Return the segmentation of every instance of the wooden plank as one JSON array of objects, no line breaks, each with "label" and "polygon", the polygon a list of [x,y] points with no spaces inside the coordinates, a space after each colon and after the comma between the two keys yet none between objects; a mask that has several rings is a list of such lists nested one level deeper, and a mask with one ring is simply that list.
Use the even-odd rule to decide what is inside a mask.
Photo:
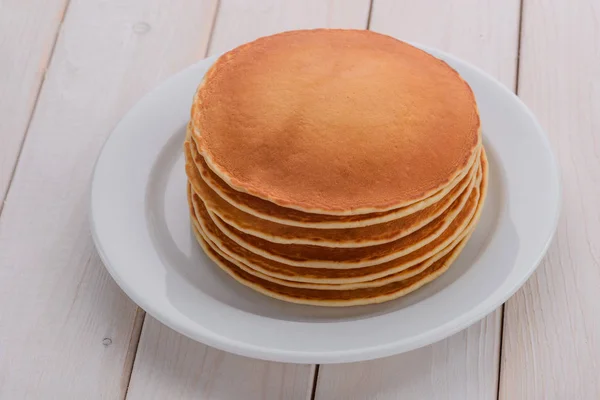
[{"label": "wooden plank", "polygon": [[278,0],[264,0],[259,2],[248,0],[222,0],[220,6],[209,49],[210,55],[221,53],[241,44],[255,39],[259,37],[287,30],[319,28],[325,27],[336,28],[350,28],[363,29],[367,27],[370,4],[369,0],[332,0],[328,1],[312,0],[305,1],[301,0],[282,1]]},{"label": "wooden plank", "polygon": [[532,0],[524,3],[519,83],[519,95],[532,109],[548,133],[562,169],[563,199],[562,215],[554,242],[540,268],[519,292],[506,303],[500,394],[501,399],[600,399],[600,131],[600,4],[594,0],[563,1],[559,0]]},{"label": "wooden plank", "polygon": [[141,324],[141,315],[107,274],[96,253],[89,234],[88,216],[89,198],[88,190],[94,162],[105,139],[122,114],[146,91],[160,80],[201,57],[207,46],[216,2],[191,0],[174,5],[160,0],[72,0],[68,10],[25,142],[21,158],[0,221],[0,316],[0,399],[116,399],[124,397],[133,359],[133,353]]},{"label": "wooden plank", "polygon": [[127,399],[165,399],[169,398],[184,399],[291,399],[305,400],[312,389],[314,366],[305,365],[283,364],[257,360],[232,355],[195,342],[173,331],[147,315],[136,359]]},{"label": "wooden plank", "polygon": [[0,1],[0,80],[1,95],[0,102],[0,213],[21,147],[48,63],[50,59],[58,32],[67,4],[67,0],[49,0],[34,6],[31,1],[15,0]]},{"label": "wooden plank", "polygon": [[[183,399],[231,398],[256,399],[309,399],[312,390],[314,367],[307,365],[299,366],[248,359],[212,349],[199,343],[194,342],[163,326],[148,315],[142,334],[127,398],[132,399],[160,399],[169,397]],[[257,37],[291,29],[323,27],[347,27],[362,28],[366,27],[369,8],[368,0],[339,1],[324,2],[320,0],[300,1],[281,1],[223,0],[220,5],[210,46],[210,54],[217,54]]]},{"label": "wooden plank", "polygon": [[462,332],[438,343],[397,356],[371,361],[339,365],[321,365],[319,373],[315,399],[375,399],[379,400],[444,399],[495,399],[498,373],[499,313],[494,317],[487,318]]},{"label": "wooden plank", "polygon": [[[345,365],[328,365],[320,367],[316,399],[354,399],[375,398],[379,400],[404,399],[496,399],[497,394],[501,314],[498,310],[479,323],[439,343],[401,355],[381,360]],[[374,0],[370,28],[402,39],[436,47],[454,54],[481,67],[511,88],[515,88],[520,5],[518,0],[502,1],[457,0],[449,2],[444,1]]]}]

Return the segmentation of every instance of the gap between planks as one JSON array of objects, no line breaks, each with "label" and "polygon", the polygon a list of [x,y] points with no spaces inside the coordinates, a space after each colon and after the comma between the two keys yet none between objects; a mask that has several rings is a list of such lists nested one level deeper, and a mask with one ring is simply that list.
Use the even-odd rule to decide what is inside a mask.
[{"label": "gap between planks", "polygon": [[[126,384],[126,388],[128,389],[129,382],[133,368],[136,354],[144,323],[145,313],[139,307],[136,313],[136,319],[134,322],[132,337],[128,352],[128,362],[124,377]],[[521,0],[520,5],[518,42],[517,45],[517,53],[515,91],[516,93],[518,89],[519,56],[521,33],[522,5],[523,0]],[[310,393],[310,398],[313,399],[315,398],[318,381],[319,370],[320,366],[316,364],[313,369],[312,386]],[[221,3],[217,0],[217,5],[213,16],[209,41],[206,54],[209,54],[213,41],[213,32]],[[502,338],[504,307],[502,307],[500,318],[501,323],[500,338],[500,353],[497,362],[501,363],[501,348]],[[367,30],[370,27],[373,4],[373,0],[370,0],[369,9],[367,20]],[[500,364],[498,367],[498,377],[500,373]],[[124,398],[128,397],[125,389]]]},{"label": "gap between planks", "polygon": [[[140,307],[136,305],[136,313],[132,328],[131,338],[128,346],[126,360],[123,369],[122,383],[123,393],[123,400],[127,399],[130,384],[139,345],[147,313]],[[206,58],[209,53],[215,26],[220,7],[221,0],[215,0],[215,5],[213,14],[211,20],[210,18],[209,38],[203,58]]]},{"label": "gap between planks", "polygon": [[38,84],[34,97],[34,101],[25,126],[23,136],[17,150],[17,153],[9,175],[5,192],[0,194],[0,219],[1,219],[5,201],[8,196],[20,159],[31,123],[37,107],[41,91],[42,91],[46,78],[47,72],[52,62],[56,47],[71,0],[65,0],[62,7],[60,20],[56,27],[53,39],[48,56],[42,66],[43,73]]},{"label": "gap between planks", "polygon": [[[124,377],[126,384],[126,388],[128,389],[135,360],[135,358],[143,327],[145,314],[140,308],[136,313],[136,320],[140,323],[134,322],[132,337],[129,347],[128,354],[128,360],[130,360],[130,365],[128,362]],[[319,374],[320,365],[315,365],[313,369],[312,389],[309,393],[311,400],[315,398]],[[207,53],[209,53],[213,42],[213,33],[221,2],[217,2],[211,25],[210,34]],[[367,20],[367,29],[370,27],[373,4],[373,0],[369,4],[369,10]],[[519,30],[517,47],[520,48],[520,27],[522,16],[522,0],[521,1],[519,20]],[[518,81],[519,55],[517,50],[516,76],[515,91],[518,89]],[[503,309],[500,316],[501,328],[503,325]],[[502,327],[500,333],[500,343],[502,343]],[[127,398],[127,390],[125,390],[124,397]],[[501,362],[500,354],[497,362]],[[498,376],[500,373],[500,364],[498,370]]]},{"label": "gap between planks", "polygon": [[[518,97],[519,89],[520,63],[521,55],[522,30],[523,22],[523,10],[524,0],[520,0],[519,7],[517,41],[515,72],[515,82],[513,90]],[[500,309],[500,325],[499,340],[497,378],[497,383],[496,396],[497,400],[500,400],[501,377],[502,365],[502,359],[505,325],[505,304],[503,303]]]},{"label": "gap between planks", "polygon": [[[126,372],[126,376],[124,376],[124,380],[126,380],[126,388],[124,398],[125,400],[129,392],[129,387],[134,369],[135,359],[137,355],[137,351],[138,345],[141,339],[142,333],[145,323],[145,312],[142,318],[142,323],[138,326],[133,328],[140,331],[134,331],[133,338],[135,334],[136,340],[130,343],[130,348],[135,346],[135,350],[132,358],[130,367]],[[215,26],[216,28],[217,19],[221,10],[221,1],[217,0],[217,2],[211,23],[209,39],[206,52],[205,52],[204,57],[210,55],[213,49]],[[320,365],[315,363],[311,368],[312,374],[309,381],[311,386],[307,392],[307,398],[314,400],[317,394],[317,388]],[[374,0],[370,0],[368,10],[367,17],[365,22],[364,29],[369,29]]]}]

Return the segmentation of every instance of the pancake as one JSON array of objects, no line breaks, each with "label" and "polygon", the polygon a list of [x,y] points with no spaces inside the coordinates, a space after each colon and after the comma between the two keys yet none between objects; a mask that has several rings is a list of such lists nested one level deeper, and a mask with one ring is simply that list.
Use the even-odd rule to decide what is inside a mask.
[{"label": "pancake", "polygon": [[463,199],[457,199],[446,212],[416,232],[391,242],[372,246],[356,248],[333,248],[310,245],[280,244],[270,242],[242,232],[223,222],[219,217],[208,211],[210,217],[217,227],[232,240],[251,251],[263,257],[290,265],[313,268],[352,268],[365,267],[382,263],[414,252],[441,237],[445,240],[450,241],[464,229],[476,211],[479,197],[479,189],[475,188]]},{"label": "pancake", "polygon": [[391,37],[364,30],[319,30],[288,32],[262,38],[239,47],[221,56],[209,70],[195,95],[191,115],[192,133],[208,167],[232,188],[289,209],[328,215],[354,215],[388,211],[420,202],[445,188],[466,171],[477,153],[481,142],[479,115],[472,90],[456,71],[440,60],[419,49]]},{"label": "pancake", "polygon": [[428,198],[412,205],[384,212],[357,215],[339,216],[307,213],[279,206],[273,203],[233,189],[224,181],[208,168],[204,159],[197,150],[197,146],[188,127],[191,144],[189,148],[192,155],[193,161],[205,183],[221,197],[235,207],[247,213],[262,219],[285,225],[321,229],[341,229],[361,227],[387,222],[406,216],[423,209],[437,202],[443,198],[460,183],[479,159],[479,150],[469,161],[467,168],[459,174],[454,181]]},{"label": "pancake", "polygon": [[216,253],[239,268],[250,274],[262,279],[285,286],[299,288],[337,290],[346,290],[362,288],[377,287],[407,279],[422,272],[429,267],[435,262],[450,252],[456,250],[461,252],[470,237],[472,231],[467,232],[465,237],[455,241],[455,242],[428,259],[404,270],[399,272],[390,274],[383,277],[368,281],[352,283],[343,283],[333,284],[320,282],[315,283],[277,278],[254,269],[228,255],[212,242],[202,230],[197,220],[193,217],[192,222],[196,231],[212,249]]},{"label": "pancake", "polygon": [[193,227],[194,234],[208,256],[224,271],[238,282],[263,294],[274,298],[293,303],[323,306],[353,306],[379,303],[395,299],[407,294],[430,282],[445,272],[460,253],[458,247],[434,263],[423,271],[407,279],[377,287],[348,290],[324,290],[288,287],[262,279],[246,272],[218,254],[204,240],[197,230]]},{"label": "pancake", "polygon": [[424,209],[403,217],[388,222],[364,227],[344,229],[324,229],[293,227],[265,220],[244,212],[228,203],[207,185],[201,178],[196,166],[191,160],[190,148],[193,144],[186,142],[185,147],[187,161],[186,170],[190,182],[195,191],[203,200],[208,209],[229,225],[244,233],[252,235],[271,242],[283,244],[302,244],[317,245],[329,247],[362,247],[391,242],[414,232],[426,225],[446,211],[455,200],[462,196],[467,196],[475,183],[475,178],[480,162],[475,163],[469,173],[444,198]]}]

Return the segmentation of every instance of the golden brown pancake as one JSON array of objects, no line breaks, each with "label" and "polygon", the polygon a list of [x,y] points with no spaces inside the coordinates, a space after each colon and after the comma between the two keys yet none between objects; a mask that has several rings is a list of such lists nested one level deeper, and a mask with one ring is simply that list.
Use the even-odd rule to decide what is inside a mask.
[{"label": "golden brown pancake", "polygon": [[324,290],[290,287],[271,282],[248,273],[223,257],[207,244],[197,230],[193,227],[194,234],[208,256],[224,271],[241,284],[268,296],[293,303],[323,306],[350,306],[380,303],[398,298],[407,294],[430,282],[445,272],[460,253],[460,249],[456,248],[423,271],[409,278],[382,286],[349,290]]},{"label": "golden brown pancake", "polygon": [[315,283],[277,278],[254,269],[228,255],[212,242],[202,230],[198,221],[192,216],[192,222],[196,231],[212,249],[222,257],[248,273],[265,280],[285,286],[310,289],[343,290],[377,287],[407,279],[422,272],[438,260],[452,251],[460,251],[466,244],[472,231],[466,232],[466,235],[445,248],[428,259],[413,266],[405,269],[399,272],[390,274],[383,277],[372,280],[353,283],[344,283],[332,284],[320,282]]},{"label": "golden brown pancake", "polygon": [[323,229],[294,227],[262,219],[238,209],[226,201],[207,185],[201,177],[195,165],[191,160],[190,143],[186,142],[185,146],[186,156],[186,171],[194,190],[203,200],[207,208],[228,224],[240,231],[275,243],[286,244],[308,244],[332,247],[362,247],[391,242],[414,232],[438,217],[449,208],[452,203],[460,197],[466,197],[475,183],[475,179],[480,162],[475,163],[468,175],[464,177],[458,185],[439,201],[424,209],[403,217],[388,222],[364,227],[344,229]]},{"label": "golden brown pancake", "polygon": [[423,51],[391,37],[364,30],[319,30],[288,32],[262,38],[239,47],[221,56],[207,73],[195,96],[191,118],[194,138],[209,168],[232,188],[288,208],[319,214],[351,215],[386,211],[420,202],[447,186],[466,170],[477,152],[481,141],[479,117],[473,93],[467,83],[447,64]]},{"label": "golden brown pancake", "polygon": [[447,250],[453,248],[471,232],[476,220],[472,220],[467,228],[449,244],[445,247],[438,251],[421,252],[411,257],[407,256],[370,267],[345,269],[311,268],[292,266],[270,260],[255,254],[233,242],[214,225],[202,207],[202,201],[194,194],[193,205],[197,213],[191,218],[199,224],[199,229],[215,248],[227,258],[235,260],[251,269],[272,277],[299,282],[316,283],[325,283],[334,285],[355,283],[371,281],[381,278],[396,275]]},{"label": "golden brown pancake", "polygon": [[311,245],[279,244],[270,242],[242,232],[225,223],[217,216],[208,212],[212,220],[218,228],[233,241],[253,252],[269,259],[290,265],[313,268],[356,268],[376,265],[417,251],[441,236],[445,240],[450,241],[463,230],[476,212],[479,195],[479,189],[475,188],[462,200],[457,199],[446,212],[419,230],[392,242],[372,246],[356,248],[334,248]]},{"label": "golden brown pancake", "polygon": [[484,153],[482,159],[482,178],[480,189],[482,196],[475,215],[466,228],[455,240],[445,246],[443,240],[439,238],[435,241],[424,247],[414,254],[407,255],[391,261],[370,267],[349,269],[331,269],[296,267],[264,258],[244,248],[231,240],[213,224],[200,199],[196,194],[192,196],[191,187],[189,194],[193,199],[190,206],[195,207],[191,211],[192,216],[196,215],[204,234],[227,255],[264,274],[283,279],[301,282],[322,283],[336,284],[362,282],[373,280],[400,272],[421,262],[441,251],[448,246],[453,247],[469,233],[474,229],[482,210],[487,189],[487,160]]},{"label": "golden brown pancake", "polygon": [[[335,215],[313,214],[279,206],[273,203],[234,189],[208,168],[203,157],[199,154],[194,140],[188,127],[190,144],[185,143],[192,156],[192,160],[187,159],[190,164],[195,164],[201,177],[209,187],[225,200],[235,207],[249,214],[262,219],[285,225],[321,229],[343,229],[368,226],[391,221],[406,216],[423,209],[439,201],[443,198],[460,183],[472,168],[479,161],[479,152],[475,154],[465,170],[453,181],[445,187],[426,199],[414,204],[388,211],[366,214],[339,216]],[[195,173],[190,167],[189,173]]]},{"label": "golden brown pancake", "polygon": [[[315,271],[315,269],[310,269],[294,267],[289,267],[282,275],[276,272],[271,275],[272,269],[265,273],[251,267],[230,256],[216,245],[210,238],[211,235],[205,232],[195,213],[193,202],[193,191],[190,184],[188,186],[188,200],[190,211],[191,220],[197,235],[200,235],[205,242],[209,246],[222,257],[248,273],[265,280],[286,286],[313,289],[319,289],[342,290],[381,286],[409,278],[421,272],[430,266],[436,261],[456,248],[462,249],[468,240],[475,224],[472,222],[466,230],[449,245],[428,259],[404,270],[369,280],[363,279],[358,282],[351,282],[327,283],[328,279],[311,282],[309,277],[309,280],[301,279],[298,281],[292,280],[299,276],[294,275],[294,270],[301,274],[308,270]],[[340,270],[322,270],[321,274],[327,274],[332,277],[340,274]],[[366,270],[369,268],[364,268],[361,270]]]}]

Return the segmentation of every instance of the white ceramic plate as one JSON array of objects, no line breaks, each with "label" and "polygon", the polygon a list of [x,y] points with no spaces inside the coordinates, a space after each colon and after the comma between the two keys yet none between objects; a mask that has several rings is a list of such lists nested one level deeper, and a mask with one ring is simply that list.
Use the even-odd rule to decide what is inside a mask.
[{"label": "white ceramic plate", "polygon": [[551,241],[559,216],[560,196],[558,170],[545,135],[532,114],[516,96],[488,75],[467,63],[436,50],[426,49],[458,70],[474,90],[480,110],[485,144],[490,162],[490,188],[480,224],[460,257],[443,276],[408,296],[384,304],[340,309],[294,305],[266,297],[238,284],[215,266],[203,253],[193,237],[189,222],[182,146],[192,98],[198,84],[215,58],[209,58],[175,75],[143,98],[123,119],[107,141],[97,163],[92,185],[91,214],[93,236],[102,259],[112,276],[129,297],[159,321],[191,338],[223,350],[251,357],[285,362],[314,363],[348,362],[377,358],[411,350],[442,339],[474,323],[498,307],[522,285],[535,269]]}]

